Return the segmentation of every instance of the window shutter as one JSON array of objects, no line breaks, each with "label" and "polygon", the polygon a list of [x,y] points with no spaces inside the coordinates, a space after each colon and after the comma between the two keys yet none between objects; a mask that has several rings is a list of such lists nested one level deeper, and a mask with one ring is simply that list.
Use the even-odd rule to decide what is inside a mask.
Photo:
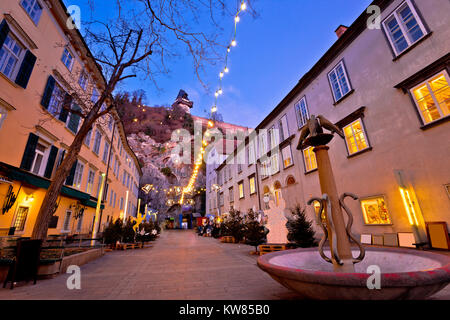
[{"label": "window shutter", "polygon": [[35,154],[35,152],[39,138],[38,136],[32,133],[30,133],[28,138],[27,145],[26,145],[20,168],[27,171],[30,171],[32,166]]},{"label": "window shutter", "polygon": [[57,148],[54,146],[52,146],[50,152],[46,168],[44,176],[45,177],[49,179],[50,179],[53,171],[54,166],[58,152],[58,148]]},{"label": "window shutter", "polygon": [[59,120],[63,121],[65,123],[69,114],[69,110],[71,109],[71,105],[73,100],[72,96],[67,93],[66,93],[61,111],[59,115]]},{"label": "window shutter", "polygon": [[48,109],[52,94],[55,87],[56,82],[54,78],[50,75],[47,82],[44,92],[41,102],[41,105],[46,109]]},{"label": "window shutter", "polygon": [[59,159],[57,164],[57,168],[60,166],[64,159],[66,150],[62,149],[60,155],[61,153],[61,155]]},{"label": "window shutter", "polygon": [[34,55],[29,51],[26,52],[26,53],[15,82],[17,84],[25,89],[26,88],[32,73],[32,71],[36,62],[36,56]]},{"label": "window shutter", "polygon": [[[80,116],[77,114],[71,113],[70,118],[68,125],[68,127],[72,132],[77,133],[80,120]],[[78,105],[74,105],[72,109],[76,111],[81,111],[81,109]]]},{"label": "window shutter", "polygon": [[0,50],[3,45],[10,30],[8,25],[6,21],[7,20],[3,20],[1,24],[0,25]]},{"label": "window shutter", "polygon": [[71,186],[73,185],[75,173],[77,165],[77,161],[78,163],[77,159],[74,163],[69,175],[66,180],[66,185]]}]

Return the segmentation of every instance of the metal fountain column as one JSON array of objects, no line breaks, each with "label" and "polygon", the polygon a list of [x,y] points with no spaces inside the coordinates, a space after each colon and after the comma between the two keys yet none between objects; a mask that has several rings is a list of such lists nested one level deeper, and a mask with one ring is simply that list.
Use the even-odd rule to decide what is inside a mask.
[{"label": "metal fountain column", "polygon": [[[354,263],[360,262],[364,257],[365,252],[363,246],[351,235],[351,227],[353,222],[353,218],[351,213],[344,203],[345,197],[351,197],[355,200],[359,199],[353,194],[345,193],[339,197],[328,152],[329,148],[327,145],[333,138],[333,133],[337,133],[344,139],[344,135],[340,129],[321,115],[316,117],[312,115],[301,133],[297,149],[301,150],[308,146],[314,147],[319,175],[320,184],[322,193],[322,198],[313,198],[307,203],[319,202],[320,206],[319,212],[317,216],[318,221],[324,232],[324,236],[320,242],[319,247],[319,252],[322,258],[328,262],[333,264],[335,272],[355,272],[354,267]],[[360,254],[358,258],[353,258],[350,243],[351,241],[355,242],[360,248]],[[327,257],[323,251],[323,247],[327,239],[329,239],[331,254],[331,258]],[[343,208],[348,217],[346,226],[342,210]],[[332,133],[324,133],[323,128],[327,129]],[[326,216],[322,220],[322,213]]]}]

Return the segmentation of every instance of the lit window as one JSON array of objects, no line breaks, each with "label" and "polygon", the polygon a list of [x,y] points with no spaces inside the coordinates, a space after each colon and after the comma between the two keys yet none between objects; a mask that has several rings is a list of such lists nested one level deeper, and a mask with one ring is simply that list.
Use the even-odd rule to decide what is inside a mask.
[{"label": "lit window", "polygon": [[303,97],[299,102],[295,104],[295,108],[297,117],[298,127],[300,128],[304,126],[309,118],[309,111],[307,106],[306,97]]},{"label": "lit window", "polygon": [[242,181],[241,184],[240,182],[238,186],[239,188],[239,197],[240,199],[244,198],[244,186]]},{"label": "lit window", "polygon": [[397,56],[424,36],[427,32],[418,15],[411,3],[410,0],[407,0],[384,21],[383,24],[384,29],[388,35],[389,42],[394,49]]},{"label": "lit window", "polygon": [[345,96],[351,89],[346,70],[345,69],[343,61],[341,61],[328,75],[329,80],[332,90],[334,98],[336,102]]},{"label": "lit window", "polygon": [[419,112],[425,124],[438,120],[449,115],[450,115],[450,95],[449,78],[447,72],[444,71],[416,87],[412,91],[414,99],[419,110]]},{"label": "lit window", "polygon": [[29,207],[21,206],[20,206],[17,211],[14,223],[15,231],[24,231],[25,225],[26,220],[28,215],[29,209]]},{"label": "lit window", "polygon": [[42,8],[38,1],[36,0],[22,0],[21,3],[22,6],[36,25],[37,25],[40,19],[42,12]]},{"label": "lit window", "polygon": [[25,50],[9,33],[6,37],[3,45],[0,50],[0,71],[6,76],[11,79],[15,79],[20,67],[20,63],[24,56]]},{"label": "lit window", "polygon": [[309,172],[313,170],[317,169],[317,165],[316,156],[313,150],[313,147],[309,147],[305,149],[304,148],[303,153],[304,159],[306,172]]},{"label": "lit window", "polygon": [[292,154],[291,147],[292,146],[288,145],[282,149],[282,153],[283,161],[284,168],[286,168],[292,165],[293,163],[292,158]]},{"label": "lit window", "polygon": [[61,60],[66,67],[70,70],[72,69],[73,61],[73,57],[72,55],[66,47],[63,52],[63,54]]},{"label": "lit window", "polygon": [[249,178],[249,185],[250,193],[251,195],[257,192],[256,191],[255,177],[253,176]]},{"label": "lit window", "polygon": [[272,154],[270,158],[270,167],[271,171],[270,172],[272,175],[278,172],[279,172],[279,153],[277,152],[273,154]]},{"label": "lit window", "polygon": [[365,224],[372,225],[377,225],[392,224],[391,220],[389,216],[384,197],[380,196],[381,197],[377,197],[369,198],[361,200],[361,206],[364,218]]},{"label": "lit window", "polygon": [[348,151],[350,155],[358,152],[368,148],[369,146],[366,135],[363,128],[362,121],[359,119],[344,127],[345,140],[347,145]]}]

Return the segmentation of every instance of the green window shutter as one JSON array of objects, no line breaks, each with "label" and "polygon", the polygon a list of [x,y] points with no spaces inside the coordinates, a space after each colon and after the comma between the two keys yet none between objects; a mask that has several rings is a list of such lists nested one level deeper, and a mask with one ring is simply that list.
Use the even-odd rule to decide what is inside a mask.
[{"label": "green window shutter", "polygon": [[[80,120],[80,116],[76,114],[71,113],[69,122],[67,127],[73,132],[76,134],[77,133]],[[81,109],[78,105],[74,105],[72,109],[76,111],[81,111]]]},{"label": "green window shutter", "polygon": [[46,168],[44,176],[45,177],[49,179],[50,179],[53,171],[54,166],[58,152],[58,148],[57,148],[54,146],[52,146],[50,152]]},{"label": "green window shutter", "polygon": [[59,115],[59,120],[63,121],[65,123],[69,114],[69,110],[71,109],[71,105],[73,100],[72,96],[67,93],[66,94],[64,98],[63,105],[61,111]]},{"label": "green window shutter", "polygon": [[41,102],[41,105],[46,109],[48,109],[52,94],[55,87],[56,82],[54,78],[50,75],[47,82],[44,92]]},{"label": "green window shutter", "polygon": [[75,173],[77,165],[77,163],[78,161],[76,160],[73,165],[73,167],[72,167],[69,175],[66,180],[66,185],[71,186],[73,185]]},{"label": "green window shutter", "polygon": [[27,171],[30,171],[32,166],[35,154],[35,152],[39,138],[38,136],[30,132],[23,156],[21,163],[20,168]]},{"label": "green window shutter", "polygon": [[0,25],[0,49],[1,49],[8,34],[10,30],[8,25],[6,21],[7,20],[3,20],[1,24]]},{"label": "green window shutter", "polygon": [[17,84],[25,89],[27,86],[37,59],[35,55],[34,55],[29,51],[26,52],[26,53],[15,82]]}]

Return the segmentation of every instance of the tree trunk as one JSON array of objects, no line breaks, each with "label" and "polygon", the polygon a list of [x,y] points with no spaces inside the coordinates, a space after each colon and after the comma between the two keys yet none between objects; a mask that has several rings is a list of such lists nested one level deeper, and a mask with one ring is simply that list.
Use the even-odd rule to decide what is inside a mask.
[{"label": "tree trunk", "polygon": [[56,171],[53,179],[47,191],[39,211],[33,230],[32,239],[45,239],[47,236],[48,226],[57,202],[58,197],[66,179],[70,172],[74,164],[81,149],[84,140],[92,125],[95,120],[96,111],[91,117],[86,118],[69,149],[63,161]]}]

